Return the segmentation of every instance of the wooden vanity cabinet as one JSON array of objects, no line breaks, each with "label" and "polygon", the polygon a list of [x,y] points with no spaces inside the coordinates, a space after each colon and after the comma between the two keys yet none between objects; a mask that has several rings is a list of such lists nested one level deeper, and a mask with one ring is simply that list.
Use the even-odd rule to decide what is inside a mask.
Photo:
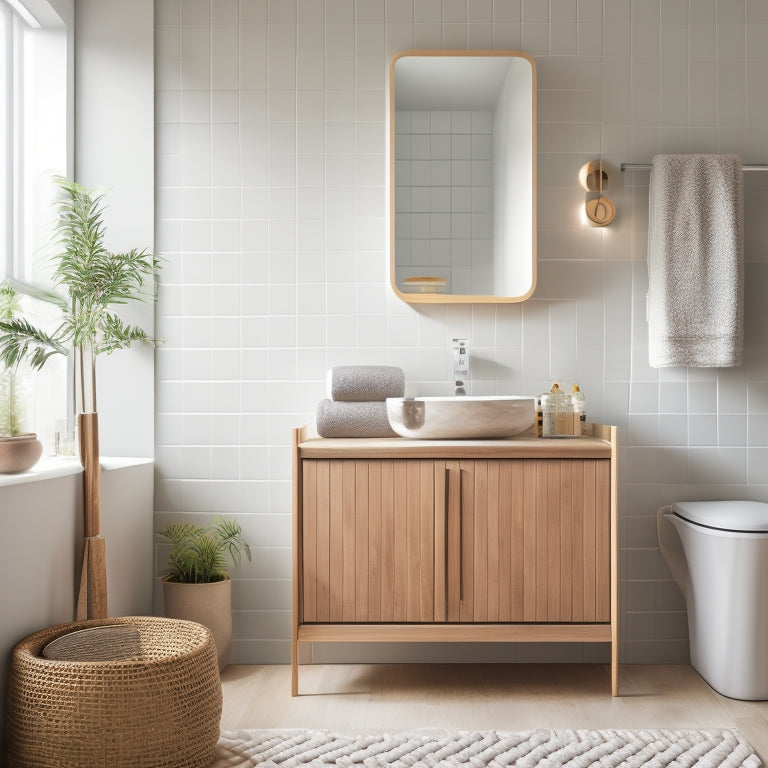
[{"label": "wooden vanity cabinet", "polygon": [[293,695],[298,694],[298,646],[299,642],[364,641],[420,641],[601,642],[612,643],[612,693],[618,690],[616,551],[616,428],[589,425],[594,437],[557,441],[532,438],[486,441],[352,440],[307,439],[303,429],[294,432],[294,566]]}]

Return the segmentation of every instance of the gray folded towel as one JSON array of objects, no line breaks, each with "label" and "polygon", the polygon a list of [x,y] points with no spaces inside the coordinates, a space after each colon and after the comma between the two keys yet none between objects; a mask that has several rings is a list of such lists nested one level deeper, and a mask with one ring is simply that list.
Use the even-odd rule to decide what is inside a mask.
[{"label": "gray folded towel", "polygon": [[649,329],[649,362],[652,367],[732,367],[742,364],[744,339],[743,318],[744,269],[743,242],[743,179],[741,159],[735,155],[658,155],[653,158],[650,188],[648,267],[649,284],[647,310]]},{"label": "gray folded towel", "polygon": [[389,397],[403,397],[405,392],[405,377],[401,368],[394,366],[361,366],[337,366],[328,371],[327,380],[327,398],[336,401],[362,402],[383,401]]},{"label": "gray folded towel", "polygon": [[355,438],[366,437],[398,437],[392,429],[388,420],[386,402],[382,401],[370,402],[335,402],[328,399],[323,399],[318,403],[316,415],[316,428],[319,436],[329,438],[334,437],[338,438],[347,437]]}]

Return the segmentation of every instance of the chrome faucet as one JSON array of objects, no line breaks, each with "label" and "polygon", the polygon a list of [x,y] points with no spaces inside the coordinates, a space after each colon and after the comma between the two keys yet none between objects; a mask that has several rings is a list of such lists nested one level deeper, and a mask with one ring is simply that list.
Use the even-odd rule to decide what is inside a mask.
[{"label": "chrome faucet", "polygon": [[454,396],[466,396],[469,390],[470,360],[469,341],[465,338],[453,338],[453,364]]}]

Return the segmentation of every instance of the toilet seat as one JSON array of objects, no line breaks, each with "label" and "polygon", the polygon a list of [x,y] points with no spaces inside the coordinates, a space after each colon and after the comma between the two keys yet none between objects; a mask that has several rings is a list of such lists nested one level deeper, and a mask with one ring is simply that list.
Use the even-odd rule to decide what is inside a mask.
[{"label": "toilet seat", "polygon": [[751,533],[763,532],[768,533],[768,504],[754,501],[701,501],[697,502],[680,502],[672,504],[673,512],[679,517],[691,523],[716,530]]}]

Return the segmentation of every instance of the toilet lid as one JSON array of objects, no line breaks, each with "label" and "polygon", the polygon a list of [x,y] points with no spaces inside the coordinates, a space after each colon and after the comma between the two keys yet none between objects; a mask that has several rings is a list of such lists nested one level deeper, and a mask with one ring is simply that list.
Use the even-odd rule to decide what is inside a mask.
[{"label": "toilet lid", "polygon": [[700,501],[698,502],[679,502],[672,505],[674,513],[680,517],[692,523],[720,530],[747,532],[768,532],[768,504],[754,501]]}]

